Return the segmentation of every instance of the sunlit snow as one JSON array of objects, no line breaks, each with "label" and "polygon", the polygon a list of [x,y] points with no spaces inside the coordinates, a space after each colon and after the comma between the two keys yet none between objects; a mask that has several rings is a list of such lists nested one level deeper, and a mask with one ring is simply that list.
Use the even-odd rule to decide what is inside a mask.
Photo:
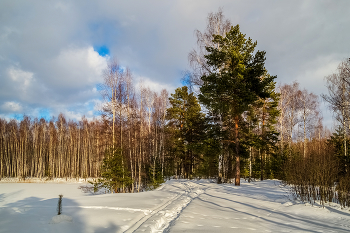
[{"label": "sunlit snow", "polygon": [[[287,192],[287,188],[280,185],[279,181],[275,180],[248,183],[243,180],[240,187],[232,184],[218,184],[205,180],[172,180],[168,181],[156,190],[138,193],[100,194],[85,193],[78,187],[87,184],[70,182],[62,183],[7,183],[3,179],[0,183],[0,232],[127,232],[350,232],[350,213],[348,209],[341,209],[337,204],[327,205],[324,209],[317,205],[303,204],[293,199]],[[62,215],[57,216],[57,203],[59,194],[63,194],[62,209]]]}]

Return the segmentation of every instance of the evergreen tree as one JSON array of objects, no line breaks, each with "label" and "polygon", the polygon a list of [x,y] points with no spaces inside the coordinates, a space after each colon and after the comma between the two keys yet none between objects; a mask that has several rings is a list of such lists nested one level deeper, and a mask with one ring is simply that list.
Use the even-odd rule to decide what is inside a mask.
[{"label": "evergreen tree", "polygon": [[196,97],[191,93],[189,94],[186,86],[176,89],[174,94],[171,94],[170,101],[171,107],[167,109],[167,120],[169,120],[168,127],[170,127],[172,132],[173,142],[172,148],[180,163],[179,173],[187,178],[191,177],[194,173],[202,148],[202,141],[204,133],[205,121],[204,115],[201,111],[201,108]]},{"label": "evergreen tree", "polygon": [[[271,81],[271,82],[267,84],[265,89],[269,94],[269,98],[260,98],[256,101],[255,106],[258,110],[258,121],[260,125],[259,128],[261,129],[259,133],[259,149],[261,149],[260,158],[260,179],[262,180],[266,178],[274,178],[274,174],[278,173],[281,165],[281,158],[277,158],[276,148],[276,144],[278,140],[278,133],[275,128],[276,123],[279,112],[277,108],[278,104],[279,96],[275,91],[275,82]],[[270,76],[268,74],[262,78]]]},{"label": "evergreen tree", "polygon": [[338,126],[338,127],[333,134],[327,141],[327,143],[330,147],[334,148],[334,154],[338,159],[340,167],[339,171],[340,175],[340,176],[344,175],[349,172],[348,171],[350,163],[350,162],[347,155],[346,157],[346,153],[348,155],[350,151],[348,147],[345,155],[344,142],[344,132],[341,126]]},{"label": "evergreen tree", "polygon": [[105,187],[110,190],[117,193],[121,191],[125,192],[125,188],[131,185],[133,181],[130,177],[130,173],[127,167],[123,162],[121,149],[112,148],[108,151],[106,151],[101,168],[101,175],[102,179],[99,179],[99,181],[95,186],[100,183]]},{"label": "evergreen tree", "polygon": [[211,72],[202,76],[203,84],[200,89],[201,93],[199,96],[200,101],[210,110],[219,114],[226,131],[235,131],[232,139],[232,133],[226,134],[229,137],[224,140],[235,145],[236,165],[235,184],[240,186],[240,167],[239,136],[241,115],[248,110],[250,105],[254,103],[259,97],[263,99],[270,97],[270,93],[265,88],[276,76],[269,76],[265,78],[261,78],[266,71],[264,66],[265,60],[265,51],[260,51],[254,52],[257,42],[253,42],[250,38],[246,39],[244,34],[240,33],[239,25],[237,25],[227,32],[225,37],[215,34],[213,42],[219,46],[215,47],[206,47],[208,54],[204,56]]}]

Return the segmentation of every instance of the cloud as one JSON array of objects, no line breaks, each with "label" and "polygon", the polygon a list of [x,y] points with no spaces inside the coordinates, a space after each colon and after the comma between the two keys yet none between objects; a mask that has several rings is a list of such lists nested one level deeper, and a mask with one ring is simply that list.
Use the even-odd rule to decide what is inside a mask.
[{"label": "cloud", "polygon": [[[53,109],[53,113],[58,113],[58,109],[62,111],[82,102],[90,101],[93,98],[97,98],[99,94],[96,89],[96,84],[102,81],[102,71],[106,68],[108,57],[102,57],[95,51],[92,46],[82,47],[77,47],[71,46],[62,50],[56,57],[42,62],[42,67],[40,67],[33,72],[24,70],[17,65],[8,67],[1,77],[4,84],[0,89],[0,103],[8,100],[20,102],[24,107],[21,108],[22,113],[37,116],[38,112],[37,109],[48,108]],[[78,114],[83,115],[85,114],[82,109]],[[8,114],[11,113],[7,107]],[[18,112],[19,110],[13,111],[11,112]]]},{"label": "cloud", "polygon": [[23,109],[21,105],[21,104],[14,102],[6,102],[2,104],[1,109],[2,111],[6,112],[17,113],[21,113],[22,109]]},{"label": "cloud", "polygon": [[54,86],[55,88],[74,89],[80,89],[88,87],[93,85],[101,80],[102,71],[106,68],[107,58],[101,56],[94,50],[92,46],[86,47],[77,47],[71,46],[71,47],[61,50],[57,57],[55,57],[51,60],[46,61],[44,65],[45,69],[41,68],[41,73],[46,76],[42,80],[49,86]]},{"label": "cloud", "polygon": [[[278,1],[270,0],[262,1],[224,0],[220,1],[200,0],[157,1],[153,0],[133,2],[120,0],[114,1],[103,0],[94,2],[64,0],[35,2],[4,0],[0,4],[0,107],[9,102],[19,103],[23,112],[37,114],[34,109],[50,109],[50,114],[55,114],[60,111],[65,111],[77,120],[78,115],[91,114],[92,109],[84,103],[101,98],[95,86],[102,81],[101,73],[110,56],[98,51],[99,46],[108,48],[111,57],[117,57],[122,66],[128,66],[135,75],[135,82],[144,76],[144,83],[157,91],[165,87],[172,94],[175,88],[181,85],[182,71],[188,69],[187,54],[196,46],[195,29],[204,30],[206,26],[206,17],[209,12],[217,11],[221,6],[225,15],[234,24],[240,24],[242,32],[258,42],[258,49],[267,51],[266,67],[271,74],[278,76],[277,82],[290,83],[295,80],[299,81],[303,87],[317,94],[326,93],[323,78],[331,73],[338,62],[350,56],[350,49],[348,45],[350,18],[348,12],[350,1],[340,0],[336,3],[325,0],[301,1]],[[11,114],[1,108],[0,115]]]},{"label": "cloud", "polygon": [[328,56],[321,56],[309,61],[303,66],[303,70],[296,76],[296,80],[298,80],[303,87],[307,87],[318,95],[327,93],[327,90],[325,86],[324,78],[327,76],[337,72],[337,68],[341,61],[332,55]]},{"label": "cloud", "polygon": [[9,77],[14,81],[16,87],[17,87],[21,90],[25,91],[29,87],[33,80],[33,73],[24,71],[18,68],[12,67],[10,67],[7,72],[8,72]]},{"label": "cloud", "polygon": [[153,91],[159,93],[164,89],[165,89],[169,92],[167,93],[173,93],[176,88],[177,87],[170,84],[162,82],[156,82],[150,79],[150,78],[138,76],[136,79],[136,85],[135,83],[136,90],[140,90],[141,86],[143,88],[149,88]]}]

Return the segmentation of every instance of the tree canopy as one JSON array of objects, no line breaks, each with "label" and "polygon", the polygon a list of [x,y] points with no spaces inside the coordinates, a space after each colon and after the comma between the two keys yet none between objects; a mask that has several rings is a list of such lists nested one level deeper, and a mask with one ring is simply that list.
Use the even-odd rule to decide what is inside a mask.
[{"label": "tree canopy", "polygon": [[276,76],[264,75],[266,73],[265,62],[265,51],[260,51],[254,52],[257,42],[253,42],[251,38],[246,39],[246,35],[241,33],[239,25],[235,25],[225,36],[215,35],[213,41],[218,46],[205,48],[209,54],[205,55],[206,62],[210,68],[210,73],[205,74],[201,77],[203,84],[200,89],[201,92],[199,96],[200,101],[211,111],[219,115],[223,125],[235,131],[234,135],[235,141],[230,136],[226,139],[230,144],[234,142],[236,150],[236,175],[235,184],[240,186],[239,137],[239,123],[241,114],[249,109],[250,105],[254,103],[258,98],[265,99],[271,96],[268,85],[272,83]]}]

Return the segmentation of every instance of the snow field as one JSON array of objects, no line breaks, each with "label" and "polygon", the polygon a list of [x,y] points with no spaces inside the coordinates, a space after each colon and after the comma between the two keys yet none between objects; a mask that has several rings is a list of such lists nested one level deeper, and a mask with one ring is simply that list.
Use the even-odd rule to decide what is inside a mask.
[{"label": "snow field", "polygon": [[72,217],[66,215],[60,214],[62,215],[57,215],[53,217],[52,218],[50,223],[55,224],[60,223],[65,221],[70,222],[72,222]]},{"label": "snow field", "polygon": [[[75,183],[8,183],[0,182],[0,232],[144,232],[350,232],[350,212],[340,208],[337,204],[332,204],[323,209],[319,206],[300,203],[290,198],[287,194],[287,188],[280,186],[278,181],[269,180],[260,182],[247,183],[243,179],[240,187],[232,184],[219,184],[212,183],[207,180],[170,180],[154,191],[140,193],[112,194],[104,194],[94,195],[90,193],[83,193],[79,187],[83,184]],[[59,194],[63,194],[62,209],[62,215],[57,215],[57,203]]]}]

